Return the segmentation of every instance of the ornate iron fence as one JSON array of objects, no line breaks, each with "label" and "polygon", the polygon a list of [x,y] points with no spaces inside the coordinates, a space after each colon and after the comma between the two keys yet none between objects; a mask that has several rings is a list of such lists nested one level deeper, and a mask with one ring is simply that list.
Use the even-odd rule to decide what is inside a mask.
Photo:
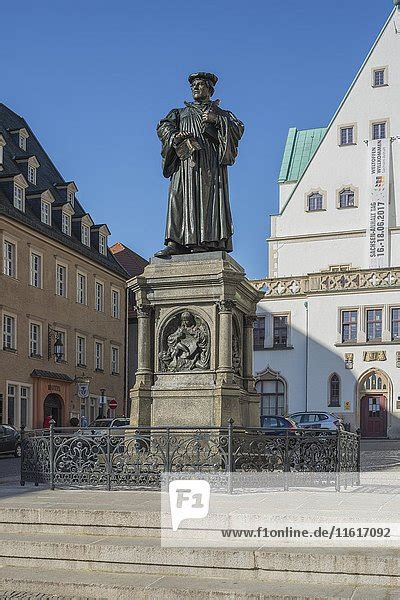
[{"label": "ornate iron fence", "polygon": [[[53,423],[49,429],[22,431],[21,486],[28,482],[49,484],[52,489],[56,487],[86,487],[106,489],[137,488],[160,488],[162,473],[232,473],[236,472],[301,473],[320,474],[320,480],[339,489],[342,484],[340,476],[347,472],[351,477],[345,479],[344,485],[357,483],[357,475],[360,469],[360,441],[358,435],[344,431],[316,430],[278,430],[272,434],[260,428],[234,427],[231,420],[226,428],[190,428],[186,427],[102,429],[55,428]],[[284,486],[289,487],[286,480]]]}]

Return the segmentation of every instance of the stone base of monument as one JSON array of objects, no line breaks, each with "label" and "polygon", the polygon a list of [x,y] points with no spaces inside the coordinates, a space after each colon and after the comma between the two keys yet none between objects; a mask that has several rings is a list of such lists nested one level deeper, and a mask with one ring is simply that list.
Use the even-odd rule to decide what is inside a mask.
[{"label": "stone base of monument", "polygon": [[263,296],[246,280],[244,269],[224,251],[174,256],[169,259],[153,258],[142,275],[131,280],[128,285],[135,297],[138,320],[138,367],[135,384],[131,391],[131,426],[225,426],[232,417],[236,426],[259,426],[260,398],[254,387],[253,366],[253,326],[257,302]]}]

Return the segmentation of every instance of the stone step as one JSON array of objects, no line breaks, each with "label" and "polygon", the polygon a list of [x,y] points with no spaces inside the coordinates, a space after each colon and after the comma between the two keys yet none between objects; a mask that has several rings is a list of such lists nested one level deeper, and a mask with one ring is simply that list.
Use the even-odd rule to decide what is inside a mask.
[{"label": "stone step", "polygon": [[30,600],[38,594],[38,598],[52,598],[81,600],[85,599],[108,600],[181,600],[286,600],[398,600],[400,596],[400,588],[386,588],[381,586],[332,584],[323,586],[306,583],[271,583],[256,581],[242,581],[231,577],[163,576],[138,573],[110,573],[105,571],[93,573],[70,570],[44,568],[40,570],[14,567],[1,567],[0,572],[0,598],[16,597]]},{"label": "stone step", "polygon": [[72,535],[48,533],[28,533],[17,534],[0,530],[0,565],[38,569],[61,568],[67,570],[89,570],[98,572],[105,570],[115,573],[133,573],[151,575],[214,577],[232,577],[240,580],[278,582],[290,581],[308,584],[365,584],[391,586],[400,586],[400,551],[396,549],[349,549],[337,548],[283,549],[262,547],[258,549],[198,548],[162,548],[158,538],[146,537],[127,537],[88,535]]},{"label": "stone step", "polygon": [[29,530],[30,533],[43,533],[68,534],[110,535],[123,537],[128,536],[152,536],[159,537],[161,532],[160,525],[161,518],[160,511],[107,510],[89,508],[85,509],[72,507],[66,508],[48,507],[50,508],[18,507],[2,506],[0,512],[0,525],[1,531],[19,533]]}]

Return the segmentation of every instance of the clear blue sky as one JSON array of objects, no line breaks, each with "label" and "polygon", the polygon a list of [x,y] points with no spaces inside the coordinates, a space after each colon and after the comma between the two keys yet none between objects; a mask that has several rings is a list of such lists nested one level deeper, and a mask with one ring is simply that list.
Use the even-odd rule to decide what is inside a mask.
[{"label": "clear blue sky", "polygon": [[16,3],[4,3],[1,10],[1,101],[25,117],[65,178],[77,182],[80,200],[96,222],[107,222],[112,230],[112,241],[120,240],[147,257],[163,246],[168,181],[161,175],[160,144],[155,132],[156,122],[170,110],[191,98],[186,76],[191,72],[201,70],[214,71],[220,79],[215,96],[221,99],[221,106],[232,110],[247,125],[237,164],[230,169],[231,201],[235,225],[234,256],[253,278],[266,275],[266,238],[269,232],[269,214],[277,211],[278,199],[277,178],[288,127],[319,127],[327,124],[392,8],[392,0],[217,0],[186,1],[182,0],[113,0],[41,0],[35,3],[21,0]]}]

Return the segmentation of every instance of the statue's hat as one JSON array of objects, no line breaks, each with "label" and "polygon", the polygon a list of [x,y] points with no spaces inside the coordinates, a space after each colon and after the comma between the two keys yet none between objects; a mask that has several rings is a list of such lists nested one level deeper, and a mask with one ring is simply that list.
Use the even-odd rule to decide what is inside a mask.
[{"label": "statue's hat", "polygon": [[188,78],[189,83],[192,84],[195,79],[204,79],[209,80],[212,84],[214,87],[218,81],[218,77],[215,74],[206,72],[198,72],[196,73],[190,74]]}]

